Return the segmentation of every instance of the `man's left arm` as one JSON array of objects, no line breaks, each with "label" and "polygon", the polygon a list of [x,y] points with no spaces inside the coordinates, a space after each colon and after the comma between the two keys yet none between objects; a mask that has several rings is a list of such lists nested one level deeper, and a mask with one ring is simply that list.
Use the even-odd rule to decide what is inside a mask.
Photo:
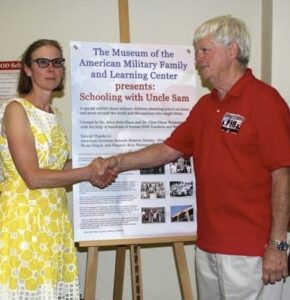
[{"label": "man's left arm", "polygon": [[[290,168],[285,167],[272,171],[272,225],[271,229],[270,240],[265,250],[263,261],[263,280],[265,284],[270,283],[274,283],[287,276],[288,272],[287,261],[287,251],[283,249],[284,241],[287,241],[287,232],[290,216]],[[280,244],[283,247],[279,247],[279,242]]]}]

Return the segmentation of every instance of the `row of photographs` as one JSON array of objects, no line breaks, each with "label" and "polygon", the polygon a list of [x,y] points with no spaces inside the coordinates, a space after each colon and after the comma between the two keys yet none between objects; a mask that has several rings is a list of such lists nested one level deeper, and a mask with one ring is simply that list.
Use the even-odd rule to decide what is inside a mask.
[{"label": "row of photographs", "polygon": [[[157,224],[162,223],[166,223],[166,211],[165,207],[143,207],[141,208],[142,218],[142,223],[145,224],[150,224],[155,223]],[[170,222],[193,222],[194,220],[194,209],[192,205],[180,205],[176,206],[171,206],[170,209]]]},{"label": "row of photographs", "polygon": [[[166,192],[165,183],[160,181],[156,182],[141,182],[141,199],[148,199],[152,200],[157,199],[162,199],[166,198]],[[193,181],[173,181],[169,182],[169,189],[170,197],[188,197],[193,196],[194,188]]]},{"label": "row of photographs", "polygon": [[[178,159],[169,163],[169,166],[170,174],[177,174],[192,173],[192,168],[191,161],[190,159],[186,159],[183,157],[179,157]],[[165,174],[165,166],[163,165],[153,168],[143,169],[141,169],[140,172],[141,175],[152,174]]]}]

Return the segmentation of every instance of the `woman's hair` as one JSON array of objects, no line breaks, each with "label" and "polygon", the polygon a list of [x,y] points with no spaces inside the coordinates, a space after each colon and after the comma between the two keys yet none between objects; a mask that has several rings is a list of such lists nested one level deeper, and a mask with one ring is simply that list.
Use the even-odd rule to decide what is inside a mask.
[{"label": "woman's hair", "polygon": [[233,42],[237,43],[239,47],[239,53],[236,59],[237,59],[239,63],[246,67],[249,61],[251,43],[249,31],[245,23],[241,19],[233,17],[229,15],[222,16],[216,17],[205,22],[197,28],[194,34],[193,44],[196,46],[196,43],[207,36],[210,36],[218,42],[222,43],[226,46]]},{"label": "woman's hair", "polygon": [[[25,65],[29,67],[31,67],[31,61],[33,52],[40,48],[44,46],[50,45],[55,47],[60,51],[61,57],[63,57],[63,53],[62,48],[58,42],[54,40],[44,39],[40,39],[31,44],[26,50],[22,56],[21,63],[21,67],[18,84],[18,90],[19,94],[26,94],[30,92],[32,88],[32,82],[30,77],[25,73],[24,68]],[[63,77],[59,85],[54,91],[61,91],[65,88],[63,83],[64,79]]]}]

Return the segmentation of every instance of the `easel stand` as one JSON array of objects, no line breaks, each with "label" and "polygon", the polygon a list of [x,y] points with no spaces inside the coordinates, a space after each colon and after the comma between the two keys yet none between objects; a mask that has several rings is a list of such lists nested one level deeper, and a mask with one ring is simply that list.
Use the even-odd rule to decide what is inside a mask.
[{"label": "easel stand", "polygon": [[[126,251],[129,247],[130,253],[131,281],[132,293],[132,300],[143,300],[142,270],[141,265],[141,244],[155,244],[168,243],[172,244],[181,293],[183,300],[194,300],[192,290],[189,273],[187,265],[184,247],[184,241],[188,241],[192,242],[195,240],[195,236],[191,236],[187,237],[184,237],[179,240],[171,241],[167,238],[155,239],[157,238],[149,239],[140,239],[136,241],[130,241],[126,240],[123,245],[114,244],[109,246],[116,246],[116,253],[115,274],[114,283],[113,300],[122,300],[125,266]],[[98,243],[101,246],[108,246],[105,241],[96,242],[90,241],[88,242],[80,242],[80,247],[88,247],[88,251],[86,271],[85,282],[85,300],[95,300],[96,288],[97,272],[98,252],[99,248]],[[119,240],[116,242],[123,242]]]}]

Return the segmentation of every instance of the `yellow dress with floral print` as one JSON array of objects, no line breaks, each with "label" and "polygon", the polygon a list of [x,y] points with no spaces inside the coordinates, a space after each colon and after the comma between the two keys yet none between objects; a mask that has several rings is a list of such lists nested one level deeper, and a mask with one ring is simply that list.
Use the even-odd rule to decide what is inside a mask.
[{"label": "yellow dress with floral print", "polygon": [[[71,226],[68,214],[66,192],[64,188],[47,188],[31,190],[26,185],[18,173],[12,160],[6,140],[1,131],[0,138],[0,154],[3,179],[0,184],[0,300],[57,300],[61,299],[70,300],[79,299],[79,289],[76,258]],[[58,109],[53,109],[53,113],[47,113],[37,108],[25,99],[16,99],[24,108],[27,114],[35,141],[40,168],[58,170],[62,169],[68,157],[68,147],[67,140],[61,125],[61,117]],[[4,103],[0,110],[0,128],[1,130],[2,119],[7,103]]]}]

